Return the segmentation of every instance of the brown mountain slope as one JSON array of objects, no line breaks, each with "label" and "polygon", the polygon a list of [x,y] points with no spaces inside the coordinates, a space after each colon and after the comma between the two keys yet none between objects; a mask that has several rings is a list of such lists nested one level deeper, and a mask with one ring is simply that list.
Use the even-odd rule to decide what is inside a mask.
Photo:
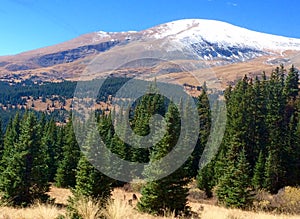
[{"label": "brown mountain slope", "polygon": [[197,20],[182,20],[160,25],[140,32],[126,32],[114,33],[98,32],[86,34],[66,42],[12,56],[0,56],[0,79],[8,81],[21,81],[27,79],[46,81],[67,80],[83,80],[102,77],[106,77],[111,74],[152,78],[156,77],[162,80],[177,83],[199,84],[199,81],[209,80],[212,84],[219,82],[225,85],[228,81],[232,81],[246,74],[259,75],[264,69],[267,73],[280,64],[300,66],[300,40],[281,37],[259,33],[221,22],[205,20]]}]

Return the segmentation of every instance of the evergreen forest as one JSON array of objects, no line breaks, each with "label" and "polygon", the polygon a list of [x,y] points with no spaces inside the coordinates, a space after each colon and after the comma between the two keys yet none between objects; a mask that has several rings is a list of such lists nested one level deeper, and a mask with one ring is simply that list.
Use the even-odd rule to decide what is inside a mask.
[{"label": "evergreen forest", "polygon": [[[292,66],[289,70],[281,66],[273,70],[271,74],[253,78],[246,75],[234,85],[227,87],[224,93],[227,111],[224,137],[217,152],[209,162],[199,164],[201,157],[213,128],[212,123],[213,108],[209,99],[210,90],[204,86],[199,96],[194,98],[199,118],[199,133],[183,133],[183,147],[189,144],[189,136],[196,134],[198,139],[193,151],[185,163],[171,174],[159,180],[147,181],[141,189],[141,198],[136,206],[140,211],[162,216],[166,208],[178,214],[190,214],[187,201],[188,191],[187,185],[193,180],[197,181],[198,188],[204,191],[208,198],[216,196],[219,204],[228,207],[246,209],[252,206],[255,194],[262,189],[274,194],[286,186],[300,187],[300,104],[298,70]],[[1,199],[13,206],[29,206],[37,200],[44,202],[50,201],[48,194],[51,185],[63,188],[70,188],[74,196],[70,203],[70,209],[78,197],[91,197],[104,203],[110,198],[113,187],[124,186],[124,182],[112,179],[99,171],[89,162],[95,158],[97,143],[94,135],[99,134],[109,150],[123,160],[142,163],[155,162],[168,154],[177,143],[181,125],[179,109],[172,101],[152,91],[142,97],[130,108],[129,119],[129,127],[124,126],[121,131],[125,132],[130,128],[138,135],[145,136],[150,132],[149,125],[152,115],[160,113],[166,120],[166,133],[152,148],[135,148],[122,141],[116,133],[113,120],[114,109],[108,112],[100,111],[96,112],[96,125],[98,133],[91,131],[90,124],[72,120],[72,112],[68,112],[60,120],[64,122],[58,124],[57,116],[26,110],[14,110],[10,113],[9,109],[1,111],[0,136],[0,189]],[[59,93],[59,98],[72,98],[76,83],[72,82],[38,85],[28,82],[27,86],[17,85],[13,86],[0,82],[1,95],[0,102],[5,105],[21,104],[24,96],[52,98]],[[99,94],[98,99],[104,101],[108,95],[113,95],[129,79],[110,79],[104,86],[103,93]],[[84,139],[84,146],[80,149],[74,130],[74,124],[82,129],[80,139]],[[120,163],[111,163],[111,166],[119,167]],[[108,159],[106,154],[100,154],[101,158]],[[214,139],[211,139],[210,147],[214,147]],[[153,170],[145,170],[146,177]],[[184,104],[180,107],[187,108],[189,104]],[[192,120],[188,115],[183,115]]]}]

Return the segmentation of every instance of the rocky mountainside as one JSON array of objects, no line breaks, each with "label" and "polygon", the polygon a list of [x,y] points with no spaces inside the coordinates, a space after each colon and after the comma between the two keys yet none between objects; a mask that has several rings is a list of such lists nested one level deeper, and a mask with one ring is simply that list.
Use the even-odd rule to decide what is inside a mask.
[{"label": "rocky mountainside", "polygon": [[[300,39],[289,38],[256,32],[220,21],[196,19],[185,19],[163,24],[149,29],[137,32],[133,31],[125,32],[105,32],[101,31],[84,35],[69,41],[60,44],[23,53],[13,56],[6,56],[0,57],[0,79],[5,80],[22,80],[26,79],[43,80],[58,80],[62,79],[79,80],[80,76],[95,58],[101,63],[101,68],[94,72],[91,77],[101,77],[101,72],[113,69],[123,64],[128,70],[125,75],[135,72],[148,73],[150,71],[142,71],[139,65],[131,61],[143,58],[148,61],[152,59],[171,61],[176,63],[191,62],[201,62],[201,69],[211,69],[222,78],[230,76],[227,80],[233,80],[238,74],[252,73],[273,68],[274,66],[282,63],[288,65],[293,63],[297,66],[300,62]],[[169,74],[181,72],[183,70],[169,65],[167,72]],[[161,67],[151,71],[161,71]]]}]

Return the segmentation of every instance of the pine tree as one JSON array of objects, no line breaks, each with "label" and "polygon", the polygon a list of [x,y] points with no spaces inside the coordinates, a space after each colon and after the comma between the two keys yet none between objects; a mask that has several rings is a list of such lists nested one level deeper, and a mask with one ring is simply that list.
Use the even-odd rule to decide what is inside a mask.
[{"label": "pine tree", "polygon": [[213,194],[212,191],[212,189],[214,185],[214,180],[213,165],[212,167],[213,162],[211,162],[208,164],[199,171],[197,178],[197,184],[198,188],[204,191],[207,197],[207,198],[211,198]]},{"label": "pine tree", "polygon": [[285,82],[284,91],[283,91],[285,96],[289,99],[288,100],[292,99],[295,100],[298,95],[299,89],[299,77],[298,72],[295,67],[294,64],[290,69],[286,78]]},{"label": "pine tree", "polygon": [[74,196],[67,201],[69,201],[68,208],[72,217],[77,218],[79,217],[77,209],[74,206],[78,200],[88,200],[91,198],[97,201],[99,201],[103,208],[111,194],[111,185],[113,180],[106,176],[95,168],[92,164],[96,165],[99,159],[105,159],[107,158],[105,154],[101,153],[102,150],[99,147],[99,143],[97,138],[99,135],[98,130],[95,129],[96,125],[94,121],[88,120],[83,126],[83,131],[87,134],[86,138],[82,141],[83,146],[81,147],[82,151],[78,165],[76,171],[76,183],[75,187],[72,191]]},{"label": "pine tree", "polygon": [[262,151],[260,151],[259,156],[254,169],[254,172],[252,180],[252,184],[255,189],[260,189],[264,187],[264,181],[265,161],[264,156]]},{"label": "pine tree", "polygon": [[[134,111],[134,114],[132,124],[133,129],[135,134],[141,136],[147,136],[150,132],[150,128],[149,123],[152,115],[157,114],[164,115],[165,113],[164,98],[158,93],[157,89],[156,84],[151,84],[146,95],[145,95],[139,100],[137,105]],[[131,162],[148,163],[149,159],[150,152],[148,148],[132,148],[131,153],[132,151]],[[142,145],[142,142],[138,142],[138,145]]]},{"label": "pine tree", "polygon": [[[208,97],[206,90],[203,90],[201,94],[199,95],[197,105],[199,117],[199,129],[200,127],[199,133],[199,137],[195,148],[192,154],[192,160],[190,173],[190,177],[196,177],[198,173],[200,159],[205,147],[208,140],[208,137],[210,133],[211,125],[211,118],[210,105]],[[191,130],[193,129],[188,129]]]},{"label": "pine tree", "polygon": [[[250,167],[250,171],[249,176],[253,176],[253,171],[258,155],[259,155],[260,147],[263,147],[263,142],[261,134],[262,130],[260,129],[264,127],[264,121],[262,118],[261,114],[264,106],[264,102],[258,102],[261,100],[259,94],[260,96],[259,90],[256,89],[260,86],[255,86],[251,77],[248,81],[248,85],[244,95],[245,109],[246,117],[245,119],[247,123],[243,125],[247,128],[246,129],[244,137],[245,139],[245,146],[246,156],[248,160]],[[258,83],[257,79],[254,83]]]},{"label": "pine tree", "polygon": [[58,164],[58,160],[57,159],[58,153],[61,153],[60,149],[63,145],[58,145],[58,136],[57,127],[53,119],[49,121],[44,124],[42,119],[43,130],[44,130],[41,136],[41,143],[43,147],[47,148],[47,162],[49,169],[49,182],[53,182],[54,180],[55,175],[57,171]]},{"label": "pine tree", "polygon": [[270,150],[266,159],[265,168],[265,178],[264,187],[273,194],[277,193],[278,190],[284,186],[283,179],[283,175],[284,177],[285,173],[282,167],[282,161],[280,158],[279,152],[276,150]]},{"label": "pine tree", "polygon": [[[144,96],[141,101],[138,105],[134,112],[134,114],[133,129],[135,134],[141,136],[146,136],[148,135],[150,131],[149,122],[151,114],[150,114],[148,110],[150,105],[147,101],[147,96]],[[132,155],[131,157],[133,162],[145,163],[149,162],[149,150],[146,148],[133,148],[132,151]],[[141,144],[140,142],[137,144]]]},{"label": "pine tree", "polygon": [[[118,137],[116,133],[115,133],[111,141],[110,149],[112,153],[116,154],[122,160],[129,160],[128,154],[129,154],[127,150],[129,149],[129,148],[125,142]],[[122,176],[123,173],[121,172],[123,167],[122,164],[123,163],[118,161],[120,160],[114,160],[114,162],[110,165],[115,165],[113,166],[118,167],[116,171],[113,174],[116,176]],[[117,182],[117,185],[121,185],[124,183],[120,182]],[[132,174],[128,172],[127,174]]]},{"label": "pine tree", "polygon": [[107,115],[103,114],[99,116],[98,121],[98,128],[100,136],[103,142],[109,147],[111,144],[112,137],[114,136],[114,132],[112,120],[112,116],[111,113],[113,112],[111,112]]},{"label": "pine tree", "polygon": [[265,79],[261,81],[257,78],[256,78],[254,86],[254,102],[255,108],[253,112],[252,118],[255,122],[253,140],[254,138],[253,143],[255,146],[255,152],[254,163],[256,163],[259,158],[259,153],[261,152],[264,156],[266,153],[266,148],[268,140],[268,135],[269,135],[266,122],[267,108],[267,83]]},{"label": "pine tree", "polygon": [[226,205],[227,207],[244,208],[248,207],[252,202],[252,196],[250,188],[251,188],[249,174],[248,176],[250,166],[245,155],[245,150],[243,149],[239,152],[237,161],[235,163],[233,160],[229,161],[227,170],[225,173],[218,186],[217,191],[218,200],[222,203]]},{"label": "pine tree", "polygon": [[275,193],[286,184],[286,168],[283,162],[286,155],[285,153],[285,149],[287,129],[284,117],[285,113],[286,99],[283,93],[284,87],[284,75],[285,71],[282,65],[281,68],[278,67],[273,71],[267,87],[267,108],[266,123],[268,128],[269,138],[266,148],[267,149],[265,169],[265,188],[269,190],[270,192]]},{"label": "pine tree", "polygon": [[[142,189],[142,197],[138,205],[138,209],[142,211],[147,212],[154,214],[162,214],[167,209],[173,211],[177,214],[186,210],[187,210],[187,194],[188,190],[186,186],[189,181],[187,177],[187,169],[183,166],[168,176],[162,179],[148,182]],[[159,143],[155,145],[151,151],[150,158],[150,162],[153,162],[154,167],[145,170],[145,174],[151,179],[156,174],[158,174],[162,171],[155,167],[155,161],[159,160],[169,153],[176,144],[180,130],[180,119],[178,111],[174,104],[170,103],[168,110],[165,117],[167,124],[167,132],[164,137]]]},{"label": "pine tree", "polygon": [[2,127],[2,120],[0,117],[0,162],[1,160],[3,155],[4,147],[4,137]]},{"label": "pine tree", "polygon": [[[19,137],[19,126],[20,121],[19,114],[17,113],[12,121],[12,119],[10,119],[5,132],[3,142],[3,146],[2,157],[12,157],[14,153],[14,148],[17,141]],[[4,162],[4,159],[0,160],[0,171],[2,172],[5,170],[7,163]]]},{"label": "pine tree", "polygon": [[280,153],[283,154],[282,158],[283,164],[282,164],[285,168],[286,172],[286,176],[287,182],[284,184],[294,186],[299,183],[299,174],[297,170],[300,168],[299,159],[299,144],[300,142],[298,130],[299,122],[299,101],[298,92],[299,94],[298,72],[293,65],[289,71],[285,81],[284,94],[286,98],[285,115],[284,119],[286,126],[286,138],[284,150]]},{"label": "pine tree", "polygon": [[63,160],[63,147],[65,144],[65,131],[66,131],[64,127],[57,127],[57,140],[56,147],[57,145],[56,152],[55,160],[56,162],[56,173],[58,168],[58,167],[61,160]]},{"label": "pine tree", "polygon": [[42,135],[45,131],[46,125],[47,123],[46,118],[46,114],[44,113],[42,113],[40,118],[39,119],[39,133]]},{"label": "pine tree", "polygon": [[[45,202],[49,196],[45,193],[49,191],[48,176],[48,168],[45,160],[46,154],[46,149],[40,144],[39,128],[37,121],[33,113],[27,112],[22,119],[20,127],[20,134],[18,139],[14,145],[6,145],[3,160],[6,165],[4,170],[1,174],[0,181],[0,189],[4,194],[3,198],[15,205],[27,205],[33,203],[34,200],[38,199]],[[10,129],[10,134],[13,133]],[[14,126],[14,122],[12,126]],[[11,139],[11,135],[9,139]]]},{"label": "pine tree", "polygon": [[295,139],[294,140],[292,150],[292,161],[290,165],[291,165],[292,169],[292,174],[294,181],[292,184],[293,186],[293,183],[299,185],[300,179],[300,164],[299,160],[300,154],[300,126],[299,117],[300,101],[298,101],[297,106],[297,112],[296,114],[298,118],[298,123],[295,130],[294,136],[298,137]]},{"label": "pine tree", "polygon": [[112,180],[108,177],[95,168],[92,164],[93,160],[102,159],[97,156],[106,156],[102,154],[98,154],[97,148],[99,144],[97,141],[97,136],[98,134],[96,130],[91,129],[88,133],[85,143],[84,148],[84,154],[82,154],[77,166],[76,175],[76,183],[74,191],[74,195],[77,196],[91,197],[100,200],[104,203],[110,197],[111,193],[111,188]]},{"label": "pine tree", "polygon": [[19,138],[20,130],[20,117],[19,113],[17,113],[14,118],[13,120],[10,120],[5,133],[4,142],[4,149],[6,153],[8,150],[9,149],[13,149],[14,147],[14,146]]},{"label": "pine tree", "polygon": [[[235,88],[230,87],[226,89],[225,93],[227,112],[227,122],[225,131],[222,143],[221,142],[220,148],[215,160],[215,168],[214,168],[216,183],[221,179],[226,172],[228,172],[228,163],[235,163],[237,159],[237,156],[240,150],[239,146],[243,145],[246,149],[248,146],[248,134],[247,132],[250,127],[249,121],[247,117],[249,113],[247,108],[249,104],[245,98],[248,87],[248,78],[245,76],[242,80],[238,82]],[[247,151],[251,152],[252,145],[251,144]]]},{"label": "pine tree", "polygon": [[56,184],[59,187],[74,187],[76,183],[76,177],[75,179],[77,166],[80,156],[80,149],[76,139],[76,137],[73,129],[72,120],[70,119],[66,126],[65,135],[66,133],[63,149],[63,159],[58,165],[57,173],[55,178]]},{"label": "pine tree", "polygon": [[299,147],[300,143],[299,132],[298,128],[299,128],[298,114],[297,109],[293,107],[295,111],[293,113],[289,120],[288,124],[287,125],[286,136],[286,140],[285,144],[284,151],[283,151],[279,153],[284,155],[282,157],[281,155],[282,163],[282,164],[285,168],[285,173],[287,181],[286,180],[285,185],[296,186],[299,184],[299,170],[300,166],[299,159],[300,152]]}]

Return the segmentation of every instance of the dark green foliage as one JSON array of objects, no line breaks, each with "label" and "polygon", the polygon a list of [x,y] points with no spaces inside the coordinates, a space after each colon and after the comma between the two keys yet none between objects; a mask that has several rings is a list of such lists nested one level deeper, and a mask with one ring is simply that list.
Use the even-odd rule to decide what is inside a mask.
[{"label": "dark green foliage", "polygon": [[214,162],[211,162],[200,170],[198,175],[197,178],[197,182],[198,188],[204,191],[207,197],[207,198],[211,198],[213,194],[212,191],[212,189],[214,185],[214,176],[212,163]]},{"label": "dark green foliage", "polygon": [[284,75],[285,71],[282,66],[281,68],[276,68],[272,73],[267,89],[267,94],[268,96],[266,121],[268,129],[269,139],[266,147],[267,151],[265,170],[265,188],[274,193],[275,193],[281,188],[285,185],[286,177],[285,172],[286,172],[284,164],[282,158],[286,155],[284,150],[286,142],[286,125],[284,117],[285,113],[286,99],[283,93],[284,87]]},{"label": "dark green foliage", "polygon": [[[163,214],[164,210],[168,209],[175,212],[177,214],[181,212],[186,213],[187,207],[187,196],[188,190],[186,186],[189,181],[187,177],[187,170],[184,165],[173,173],[160,180],[149,182],[142,188],[142,197],[138,205],[139,210],[150,213],[155,214]],[[168,110],[165,116],[167,124],[167,130],[165,135],[161,141],[152,148],[150,156],[150,161],[154,162],[160,159],[170,152],[177,142],[177,134],[180,130],[180,117],[177,109],[174,104],[170,103]],[[145,170],[145,174],[149,177],[153,177],[154,174],[159,174],[160,170],[154,165],[152,169]]]},{"label": "dark green foliage", "polygon": [[[17,127],[18,120],[17,116],[8,131],[9,132],[6,143],[2,163],[4,168],[0,176],[0,189],[5,194],[3,198],[15,205],[27,205],[33,203],[34,200],[39,199],[42,201],[46,201],[48,197],[45,193],[49,191],[48,176],[48,167],[45,159],[47,156],[47,150],[40,144],[39,125],[33,113],[27,112],[21,120],[20,127],[18,139],[16,140],[14,135]],[[8,144],[14,142],[13,144]]]},{"label": "dark green foliage", "polygon": [[41,143],[43,147],[47,149],[47,164],[49,168],[49,182],[53,182],[54,180],[55,175],[57,171],[60,154],[62,153],[62,150],[61,145],[59,140],[58,142],[58,128],[53,120],[51,120],[45,124],[44,125],[43,131],[41,133],[42,138],[41,139]]},{"label": "dark green foliage", "polygon": [[[153,93],[145,95],[142,97],[134,111],[134,117],[132,123],[133,129],[135,134],[141,136],[145,136],[149,134],[150,132],[150,128],[149,124],[151,116],[155,114],[165,115],[164,114],[165,111],[164,106],[164,99],[161,95],[155,94],[155,89],[156,89],[155,85],[149,87],[149,92],[153,92]],[[149,162],[149,153],[150,153],[148,148],[133,148],[131,151],[132,155],[131,156],[131,161],[136,162],[145,163]]]},{"label": "dark green foliage", "polygon": [[[251,187],[258,189],[265,189],[273,193],[288,185],[299,185],[299,162],[295,160],[299,159],[299,122],[298,103],[299,105],[298,73],[293,66],[287,74],[283,66],[274,69],[268,81],[264,73],[261,82],[257,76],[255,81],[245,76],[234,88],[230,87],[225,91],[225,95],[227,107],[227,121],[225,134],[219,152],[215,158],[211,163],[212,168],[201,170],[199,174],[199,185],[201,189],[208,190],[213,186],[217,186],[218,190],[217,194],[220,201],[228,206],[245,207],[247,201],[240,205],[240,201],[238,197],[242,195],[242,187],[234,186],[234,181],[238,180],[235,175],[241,154],[241,147],[244,151],[244,158],[249,169],[245,173],[245,179],[239,178],[241,186],[246,179],[252,184],[244,184],[244,191],[250,191]],[[209,173],[213,173],[212,181],[213,185],[206,184],[204,179],[210,175]]]},{"label": "dark green foliage", "polygon": [[[12,83],[0,81],[0,89],[1,93],[0,98],[0,104],[6,107],[6,109],[0,108],[0,113],[5,128],[8,123],[9,119],[15,115],[17,111],[22,114],[25,112],[26,104],[27,99],[33,98],[34,100],[41,99],[43,103],[48,99],[54,103],[54,101],[58,101],[61,105],[65,106],[66,100],[73,98],[77,82],[65,81],[60,82],[56,83],[48,82],[40,82],[36,83],[30,80],[26,80],[21,83]],[[108,78],[103,81],[103,79],[92,80],[93,84],[102,84],[101,90],[96,98],[96,102],[98,103],[102,101],[106,102],[110,96],[115,96],[117,91],[131,78]],[[68,113],[63,107],[60,109],[56,109],[53,111],[47,111],[47,118],[51,117],[55,120],[61,122],[65,122],[66,118],[68,118]],[[77,90],[78,93],[82,93],[90,91],[90,87],[91,81],[85,82],[81,82],[86,89],[81,90]],[[21,105],[21,109],[18,109],[17,105]],[[36,112],[37,115],[41,113]]]},{"label": "dark green foliage", "polygon": [[259,189],[264,188],[264,178],[265,164],[265,160],[264,155],[262,151],[260,151],[258,159],[254,168],[254,172],[252,180],[252,184],[255,189]]},{"label": "dark green foliage", "polygon": [[294,99],[298,96],[298,92],[299,80],[298,71],[296,69],[294,65],[290,68],[290,69],[286,78],[285,83],[284,90],[284,94],[288,99],[289,100],[291,99],[296,100]]},{"label": "dark green foliage", "polygon": [[153,214],[163,214],[166,209],[173,211],[177,214],[182,213],[188,213],[187,201],[188,189],[183,186],[187,186],[187,180],[182,179],[181,180],[175,175],[183,173],[176,173],[176,172],[163,179],[156,181],[148,182],[146,186],[142,188],[142,197],[138,205],[138,209],[144,212],[147,212]]},{"label": "dark green foliage", "polygon": [[75,179],[77,165],[80,157],[80,151],[73,128],[72,120],[70,119],[66,126],[65,133],[65,139],[63,147],[62,158],[58,165],[57,172],[55,179],[56,185],[59,187],[74,187],[76,183],[76,177]]},{"label": "dark green foliage", "polygon": [[98,119],[98,127],[99,133],[103,142],[108,146],[111,144],[112,137],[114,136],[114,131],[111,117],[111,113],[107,114],[109,115],[102,114]]},{"label": "dark green foliage", "polygon": [[290,185],[294,186],[299,184],[300,180],[300,166],[299,159],[300,153],[299,147],[300,143],[299,132],[299,106],[298,87],[299,83],[298,82],[298,72],[293,65],[288,73],[287,77],[285,82],[284,93],[287,99],[287,102],[285,108],[285,116],[284,118],[286,126],[286,136],[283,156],[283,164],[286,170],[286,178]]},{"label": "dark green foliage", "polygon": [[[201,94],[200,94],[198,98],[197,105],[199,117],[199,137],[195,148],[192,154],[191,161],[191,166],[189,171],[190,173],[190,177],[196,177],[198,173],[199,168],[199,164],[201,156],[208,140],[208,137],[210,133],[211,129],[211,114],[210,105],[208,97],[206,90],[203,90]],[[187,114],[187,120],[188,118],[189,114],[188,116]]]},{"label": "dark green foliage", "polygon": [[2,120],[0,116],[0,161],[1,161],[3,153],[4,147],[4,138],[2,126]]},{"label": "dark green foliage", "polygon": [[[242,187],[233,184],[233,180],[237,184],[241,181],[240,174],[236,168],[239,162],[239,155],[243,148],[245,159],[252,158],[248,160],[254,161],[252,159],[255,155],[255,147],[253,133],[255,125],[253,119],[248,117],[254,112],[253,96],[252,98],[251,95],[253,93],[252,82],[245,76],[236,86],[233,90],[230,86],[226,91],[225,95],[227,107],[227,121],[226,128],[222,144],[214,162],[214,169],[209,171],[214,173],[214,180],[209,183],[214,183],[214,185],[210,185],[210,187],[217,185],[217,195],[220,202],[230,206],[238,207],[238,199],[236,204],[233,199],[236,198],[236,194],[241,193]],[[247,164],[250,165],[249,169],[245,172],[243,174],[250,178],[252,167],[246,159]],[[236,173],[236,178],[232,177]],[[241,206],[246,203],[241,202]]]},{"label": "dark green foliage", "polygon": [[236,161],[232,161],[228,163],[228,167],[225,172],[223,177],[221,178],[217,188],[217,192],[218,200],[222,203],[229,207],[241,208],[245,208],[251,205],[252,201],[252,196],[250,188],[251,186],[250,182],[250,178],[248,174],[250,170],[250,167],[245,155],[245,151],[243,148],[239,153],[238,157]]},{"label": "dark green foliage", "polygon": [[[200,123],[199,139],[191,157],[182,167],[163,179],[147,183],[142,192],[142,197],[138,205],[139,210],[161,215],[166,208],[179,213],[186,210],[187,184],[189,180],[197,175],[198,187],[206,192],[208,197],[212,196],[212,191],[215,186],[219,201],[227,206],[246,208],[252,203],[252,189],[265,189],[273,193],[286,186],[299,186],[300,182],[300,120],[300,102],[298,84],[298,73],[294,65],[288,72],[281,66],[273,71],[269,79],[264,75],[253,79],[246,76],[234,86],[230,86],[224,91],[227,109],[227,121],[225,134],[216,156],[197,173],[199,161],[211,130],[214,130],[213,119],[214,108],[210,109],[207,93],[212,92],[205,89],[197,100]],[[56,111],[49,115],[29,112],[13,109],[8,104],[25,103],[21,96],[28,96],[49,98],[53,101],[63,101],[73,95],[74,84],[66,82],[59,84],[34,85],[26,82],[26,86],[17,85],[11,86],[0,82],[1,94],[0,101],[7,105],[9,111],[0,110],[4,128],[0,128],[0,189],[6,199],[16,205],[27,205],[38,199],[47,200],[46,193],[49,187],[48,183],[54,180],[59,187],[72,187],[77,196],[91,196],[95,198],[105,199],[110,196],[111,182],[115,183],[95,169],[90,163],[95,153],[90,151],[94,142],[93,132],[86,131],[86,124],[78,124],[78,139],[85,142],[86,152],[84,157],[80,152],[71,119],[65,126],[57,127],[55,120],[64,121],[66,113],[64,110]],[[114,111],[109,114],[101,113],[97,120],[100,135],[105,144],[113,153],[126,160],[144,163],[149,161],[153,162],[160,159],[170,152],[177,141],[180,131],[180,117],[175,105],[170,103],[166,114],[166,107],[170,101],[155,93],[156,86],[152,86],[149,93],[138,100],[129,110],[130,123],[120,129],[123,134],[131,127],[137,135],[146,136],[150,131],[150,117],[157,113],[165,117],[167,122],[167,132],[160,142],[148,149],[137,149],[123,142],[115,132],[112,120]],[[121,79],[114,82],[110,79],[104,83],[104,87],[98,96],[97,101],[106,100],[106,94],[115,95],[116,91],[129,79]],[[145,175],[160,174],[162,170],[154,166],[144,171]],[[183,147],[189,145],[194,132],[185,132]],[[122,167],[112,161],[110,166]],[[213,138],[210,143],[214,148],[216,142]],[[181,108],[188,108],[189,104],[182,104]],[[187,119],[194,119],[187,115],[182,115]],[[52,97],[59,93],[63,97]],[[15,119],[9,119],[16,113]],[[109,159],[103,154],[104,159]]]},{"label": "dark green foliage", "polygon": [[281,164],[281,160],[278,153],[274,150],[271,150],[268,154],[265,165],[265,182],[264,187],[269,191],[274,194],[281,188],[284,186],[282,180],[285,174],[285,173]]},{"label": "dark green foliage", "polygon": [[[97,130],[89,129],[88,134],[85,141],[83,150],[85,151],[81,156],[80,160],[79,160],[76,172],[76,183],[75,188],[73,192],[75,196],[84,197],[89,197],[96,198],[103,203],[110,197],[111,193],[111,189],[112,179],[111,179],[96,169],[92,164],[98,160],[96,159],[103,159],[103,154],[100,155],[97,148],[98,148],[99,142],[97,142],[97,134],[98,136]],[[101,155],[101,158],[97,157]]]},{"label": "dark green foliage", "polygon": [[300,124],[299,120],[300,116],[299,112],[300,108],[300,102],[298,98],[295,104],[296,108],[296,109],[294,117],[291,120],[289,127],[289,129],[291,133],[288,140],[289,144],[288,152],[289,150],[289,157],[285,159],[289,160],[288,161],[287,168],[288,168],[287,173],[287,178],[292,182],[291,185],[299,185],[300,183],[300,164],[299,160],[300,154]]},{"label": "dark green foliage", "polygon": [[74,192],[75,196],[80,196],[91,197],[95,198],[100,199],[104,202],[110,197],[111,193],[111,188],[112,180],[97,170],[84,155],[82,155],[79,161],[76,174],[76,183]]},{"label": "dark green foliage", "polygon": [[36,84],[31,81],[26,81],[23,83],[18,83],[11,85],[6,82],[0,82],[0,88],[1,92],[0,103],[4,104],[8,104],[15,105],[19,104],[23,105],[25,102],[24,96],[28,97],[30,96],[36,99],[40,97],[49,98],[53,98],[54,95],[58,95],[63,98],[72,98],[73,96],[76,85],[76,82],[72,82],[66,81],[59,83],[44,83],[40,85]]},{"label": "dark green foliage", "polygon": [[[117,155],[118,155],[119,158],[123,160],[130,160],[130,155],[131,153],[130,146],[129,146],[122,140],[118,137],[116,133],[115,133],[111,141],[110,150],[113,153]],[[111,170],[115,176],[120,177],[122,176],[122,168],[123,168],[122,164],[123,163],[118,160],[114,160],[114,162],[110,165],[115,165],[113,166],[118,167],[116,171]],[[114,186],[121,186],[125,183],[121,182],[116,182],[115,181]]]}]

